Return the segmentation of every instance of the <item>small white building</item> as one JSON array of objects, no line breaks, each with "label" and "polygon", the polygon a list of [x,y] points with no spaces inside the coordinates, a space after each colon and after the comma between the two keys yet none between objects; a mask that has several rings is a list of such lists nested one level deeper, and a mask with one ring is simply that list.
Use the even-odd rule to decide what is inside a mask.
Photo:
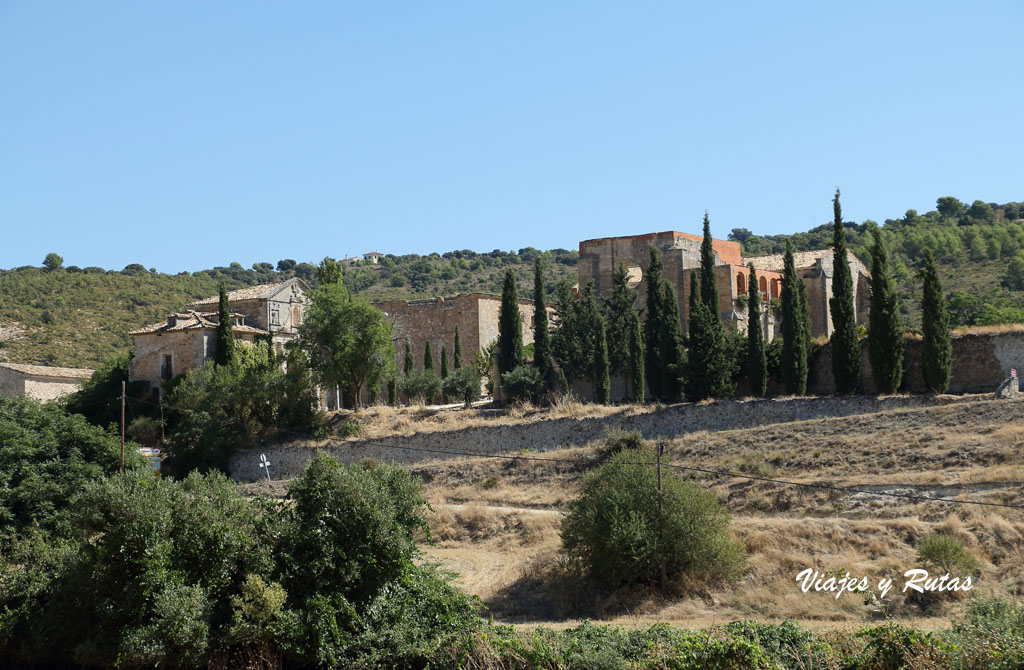
[{"label": "small white building", "polygon": [[0,366],[0,395],[16,397],[24,396],[41,401],[53,400],[74,392],[80,389],[83,381],[91,377],[94,370],[43,366],[2,362]]},{"label": "small white building", "polygon": [[379,264],[380,259],[385,255],[378,251],[372,251],[363,255],[363,259],[374,264]]}]

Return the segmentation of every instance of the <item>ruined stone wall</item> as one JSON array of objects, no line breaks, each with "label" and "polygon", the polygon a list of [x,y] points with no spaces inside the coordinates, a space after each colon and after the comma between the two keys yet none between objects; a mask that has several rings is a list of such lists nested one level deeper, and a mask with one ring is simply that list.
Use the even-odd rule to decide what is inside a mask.
[{"label": "ruined stone wall", "polygon": [[[1007,378],[1012,367],[1024,373],[1024,332],[1009,332],[1005,333],[967,333],[953,337],[953,361],[949,394],[994,392],[1001,382]],[[921,365],[921,339],[909,336],[905,341],[904,378],[900,391],[915,393],[927,393]],[[827,344],[816,349],[811,361],[808,382],[808,392],[821,395],[834,393],[834,381],[832,377],[830,348]],[[869,393],[875,392],[868,354],[867,339],[861,341],[861,370],[858,392]]]},{"label": "ruined stone wall", "polygon": [[667,438],[704,430],[716,431],[760,426],[786,422],[863,414],[895,409],[933,406],[961,400],[918,395],[914,396],[830,398],[801,398],[780,400],[728,401],[700,405],[682,404],[663,407],[647,413],[622,416],[582,418],[566,417],[514,425],[495,425],[383,438],[379,440],[280,446],[238,452],[231,458],[230,475],[239,481],[254,481],[265,476],[258,466],[259,453],[265,453],[272,464],[272,477],[285,478],[300,474],[319,447],[346,463],[369,458],[384,462],[408,463],[452,457],[415,450],[420,449],[488,454],[510,454],[526,450],[541,452],[591,443],[602,439],[607,429],[639,430],[646,439]]},{"label": "ruined stone wall", "polygon": [[266,302],[260,300],[254,299],[252,300],[246,300],[230,301],[229,306],[231,312],[242,314],[245,319],[245,323],[265,330],[269,330],[268,312]]},{"label": "ruined stone wall", "polygon": [[[172,371],[174,376],[202,366],[216,355],[216,330],[211,328],[155,333],[140,334],[133,337],[135,353],[129,368],[129,380],[134,381],[146,381],[154,388],[160,388],[162,384],[162,367],[165,355],[171,355]],[[236,341],[251,344],[256,337],[252,334],[235,332]]]}]

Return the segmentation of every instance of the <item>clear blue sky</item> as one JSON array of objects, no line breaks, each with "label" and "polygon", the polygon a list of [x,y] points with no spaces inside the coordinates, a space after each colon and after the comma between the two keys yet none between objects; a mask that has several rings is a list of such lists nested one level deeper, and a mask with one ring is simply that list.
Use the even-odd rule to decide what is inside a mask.
[{"label": "clear blue sky", "polygon": [[301,261],[377,250],[399,254],[463,249],[576,248],[580,239],[672,229],[696,232],[707,208],[716,238],[739,226],[761,233],[797,232],[831,219],[831,193],[841,186],[845,219],[899,217],[908,207],[928,212],[942,194],[995,202],[1024,200],[1024,2],[699,3],[526,1],[506,2],[63,2],[0,0],[0,268],[39,263],[49,250],[62,254],[68,264],[119,269],[134,262],[166,272],[293,258]]}]

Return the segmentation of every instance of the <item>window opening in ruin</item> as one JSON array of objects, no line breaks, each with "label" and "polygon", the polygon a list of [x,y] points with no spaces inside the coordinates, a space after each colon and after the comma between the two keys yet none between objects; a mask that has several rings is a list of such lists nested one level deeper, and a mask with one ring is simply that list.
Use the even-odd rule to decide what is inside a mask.
[{"label": "window opening in ruin", "polygon": [[162,364],[161,375],[162,379],[167,380],[172,379],[173,373],[172,356],[168,354],[164,355],[163,366]]},{"label": "window opening in ruin", "polygon": [[301,313],[298,307],[293,307],[292,312],[292,326],[295,327],[299,326],[301,323]]},{"label": "window opening in ruin", "polygon": [[745,276],[741,273],[737,273],[737,294],[742,295],[746,294],[745,281]]},{"label": "window opening in ruin", "polygon": [[760,293],[763,300],[767,300],[768,296],[768,286],[767,279],[762,276],[759,280],[758,284]]},{"label": "window opening in ruin", "polygon": [[280,325],[280,319],[279,310],[273,309],[270,314],[271,320],[270,321],[271,325]]},{"label": "window opening in ruin", "polygon": [[631,288],[635,288],[643,281],[643,272],[639,264],[633,261],[624,261],[623,265],[625,266],[627,278],[627,285]]}]

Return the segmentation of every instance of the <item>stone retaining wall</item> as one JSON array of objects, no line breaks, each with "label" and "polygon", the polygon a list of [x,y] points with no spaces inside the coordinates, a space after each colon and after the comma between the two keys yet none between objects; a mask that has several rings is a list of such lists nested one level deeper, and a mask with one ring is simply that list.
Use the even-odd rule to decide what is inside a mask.
[{"label": "stone retaining wall", "polygon": [[450,457],[411,449],[469,452],[489,455],[515,453],[525,449],[536,452],[583,445],[601,439],[607,429],[639,430],[646,439],[669,437],[705,430],[717,431],[829,417],[838,417],[975,400],[979,397],[954,398],[915,395],[878,398],[870,396],[801,398],[672,405],[641,414],[586,418],[557,418],[513,425],[476,426],[457,430],[419,433],[407,436],[392,436],[375,440],[358,440],[330,443],[293,444],[239,452],[231,460],[231,476],[238,481],[252,481],[266,476],[258,466],[259,454],[264,452],[271,463],[271,474],[276,480],[300,474],[319,447],[344,462],[354,462],[369,458],[384,462],[408,463]]}]

